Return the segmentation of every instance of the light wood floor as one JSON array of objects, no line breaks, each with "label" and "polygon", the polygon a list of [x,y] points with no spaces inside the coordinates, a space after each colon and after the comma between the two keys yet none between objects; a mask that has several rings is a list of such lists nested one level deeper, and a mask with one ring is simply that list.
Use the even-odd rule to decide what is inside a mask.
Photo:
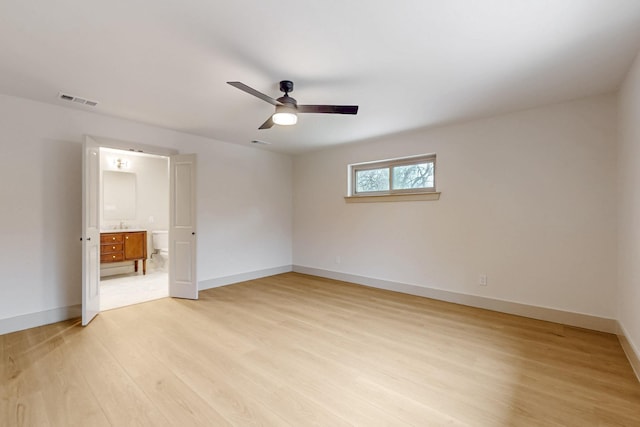
[{"label": "light wood floor", "polygon": [[640,386],[615,336],[293,273],[289,273],[201,292],[199,301],[164,299],[102,313],[85,329],[75,320],[0,336],[0,426],[125,426],[129,425],[224,426],[347,426],[456,425],[479,426],[640,426]]}]

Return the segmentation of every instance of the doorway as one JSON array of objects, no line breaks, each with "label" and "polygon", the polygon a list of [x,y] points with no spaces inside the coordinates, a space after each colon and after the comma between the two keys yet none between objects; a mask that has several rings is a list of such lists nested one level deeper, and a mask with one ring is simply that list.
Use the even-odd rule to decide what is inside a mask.
[{"label": "doorway", "polygon": [[[101,206],[102,180],[100,169],[102,148],[111,148],[130,153],[145,153],[167,157],[169,161],[169,220],[168,235],[169,269],[168,291],[170,297],[198,299],[197,265],[196,206],[196,154],[179,154],[176,150],[97,137],[86,135],[83,146],[82,189],[82,298],[82,325],[88,325],[100,311],[100,273],[103,255],[101,221],[103,206]],[[147,255],[140,254],[140,245],[125,245],[121,248],[111,248],[122,253],[122,257],[114,261],[141,261],[144,276]],[[127,236],[126,233],[133,233],[132,229],[128,228],[131,224],[124,220],[117,221],[119,238],[124,242],[129,237],[134,241],[140,242],[140,237],[136,235]],[[124,166],[125,160],[115,158],[115,165]],[[134,273],[137,269],[138,262],[134,262]],[[114,191],[117,197],[121,196],[120,192]],[[122,181],[132,181],[126,178]]]},{"label": "doorway", "polygon": [[[122,307],[169,296],[169,261],[168,240],[169,218],[169,157],[133,151],[100,147],[100,171],[101,185],[99,198],[100,204],[101,257],[99,290],[100,294],[100,311]],[[125,250],[125,246],[132,242],[135,236],[140,241],[134,251],[139,253],[130,256],[132,251]]]}]

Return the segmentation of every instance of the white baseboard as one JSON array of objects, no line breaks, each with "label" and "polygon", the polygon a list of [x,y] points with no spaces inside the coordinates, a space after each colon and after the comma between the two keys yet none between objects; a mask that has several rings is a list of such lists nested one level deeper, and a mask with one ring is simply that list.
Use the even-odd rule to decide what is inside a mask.
[{"label": "white baseboard", "polygon": [[45,325],[62,321],[81,316],[81,304],[70,306],[62,307],[45,311],[27,314],[4,319],[0,319],[0,335]]},{"label": "white baseboard", "polygon": [[640,352],[633,342],[628,339],[628,335],[621,323],[617,322],[618,329],[617,334],[619,341],[628,359],[635,374],[640,382]]},{"label": "white baseboard", "polygon": [[261,278],[293,271],[291,264],[283,266],[249,272],[201,281],[199,283],[199,291],[227,285],[240,282]]},{"label": "white baseboard", "polygon": [[450,302],[480,308],[542,320],[554,322],[587,329],[615,334],[617,330],[617,321],[613,319],[530,305],[508,301],[460,293],[438,289],[378,279],[304,266],[294,265],[292,270],[296,272],[350,282],[376,288],[388,290]]}]

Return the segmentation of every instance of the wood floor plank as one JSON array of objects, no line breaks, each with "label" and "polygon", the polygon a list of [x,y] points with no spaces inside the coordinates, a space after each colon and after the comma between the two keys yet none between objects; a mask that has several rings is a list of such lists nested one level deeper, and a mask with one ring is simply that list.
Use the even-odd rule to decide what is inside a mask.
[{"label": "wood floor plank", "polygon": [[587,330],[294,273],[289,273],[203,291],[198,301],[165,299],[101,313],[86,329],[75,320],[0,336],[0,426],[15,426],[227,425],[240,426],[493,426],[640,426],[640,386],[615,336]]},{"label": "wood floor plank", "polygon": [[[127,360],[126,367],[132,377],[149,387],[166,389],[170,378],[174,388],[182,390],[180,400],[185,407],[200,405],[197,410],[190,408],[189,413],[209,413],[200,418],[208,423],[218,425],[268,425],[285,424],[283,420],[277,418],[268,411],[262,411],[255,406],[249,407],[245,404],[246,397],[237,392],[222,379],[228,377],[228,372],[209,372],[209,363],[201,364],[194,356],[200,346],[198,341],[188,347],[181,345],[175,348],[176,340],[165,330],[156,330],[151,324],[143,328],[145,335],[139,335],[136,330],[118,328],[116,325],[108,331],[102,332],[101,336],[116,357]],[[155,378],[155,387],[148,378],[162,373],[163,378]],[[200,422],[196,419],[189,423],[195,426]],[[270,420],[271,424],[264,424],[263,420]],[[208,361],[214,354],[208,353]],[[163,405],[171,409],[171,403]],[[149,321],[144,319],[142,323]]]},{"label": "wood floor plank", "polygon": [[[126,370],[122,365],[129,359],[116,359],[106,347],[102,339],[92,332],[84,329],[81,333],[68,337],[69,344],[65,355],[84,377],[93,395],[100,405],[111,425],[150,425],[165,426],[171,424],[161,414],[158,405],[154,404],[148,396],[147,391],[128,375]],[[103,319],[96,319],[94,327],[98,328]]]},{"label": "wood floor plank", "polygon": [[[598,358],[594,364],[594,354],[573,349],[568,343],[564,346],[554,344],[550,337],[546,339],[544,347],[538,346],[539,342],[528,337],[528,329],[522,328],[522,332],[505,330],[498,331],[479,329],[473,325],[465,328],[450,329],[451,340],[456,341],[454,345],[458,346],[462,344],[460,348],[465,349],[466,343],[473,342],[477,344],[473,350],[477,351],[488,348],[487,343],[493,346],[498,339],[500,346],[495,348],[506,354],[512,354],[520,349],[526,350],[527,358],[533,359],[542,364],[550,364],[564,369],[569,368],[575,373],[577,367],[584,367],[583,376],[591,381],[597,381],[602,370],[607,370],[612,364],[610,360]],[[403,331],[403,334],[397,334],[393,327],[394,320],[385,312],[385,327],[390,326],[388,336],[398,343],[408,339],[411,346],[414,335],[409,333],[413,328],[413,332],[428,333],[425,325],[399,324]],[[620,351],[617,341],[614,336],[609,345],[617,351],[616,362],[628,369],[628,363]],[[376,322],[377,318],[369,315],[366,311],[361,311],[358,317],[354,318],[353,322],[361,322],[364,327],[372,322]],[[625,371],[616,382],[626,381],[634,387],[637,381]],[[296,310],[300,313],[304,313],[307,308],[297,308],[301,305],[292,300],[291,310]],[[339,314],[334,314],[334,318],[340,318],[344,324],[351,320]],[[548,323],[524,319],[534,324]],[[564,354],[558,359],[558,353],[570,353]],[[606,376],[610,377],[611,373],[607,371]],[[444,329],[442,323],[438,329]],[[596,337],[603,334],[594,333]],[[554,353],[548,350],[553,347]],[[376,333],[381,333],[379,327]],[[535,337],[539,339],[546,336]],[[570,363],[564,362],[571,359]],[[595,354],[601,356],[600,352]]]},{"label": "wood floor plank", "polygon": [[[411,420],[426,419],[437,420],[438,425],[464,425],[451,417],[420,405],[414,405],[414,401],[405,405],[413,415],[410,419],[394,418],[398,415],[407,412],[406,408],[399,414],[381,414],[380,410],[385,411],[390,398],[395,397],[387,395],[377,399],[369,397],[364,399],[364,390],[356,389],[358,371],[345,369],[340,361],[317,359],[314,353],[319,353],[331,352],[331,343],[327,348],[309,353],[304,351],[309,347],[307,339],[309,335],[293,335],[290,331],[286,331],[281,327],[277,332],[270,334],[266,331],[261,331],[264,335],[252,335],[252,339],[261,343],[261,356],[274,354],[278,355],[276,364],[269,358],[260,360],[263,363],[272,364],[270,368],[261,369],[262,372],[282,371],[280,377],[290,376],[293,371],[299,371],[301,377],[294,376],[290,378],[290,385],[297,384],[299,389],[302,384],[306,384],[309,396],[317,396],[323,393],[317,388],[320,384],[327,392],[323,394],[330,400],[335,396],[353,406],[354,401],[357,402],[355,410],[366,409],[365,417],[375,414],[374,420],[370,420],[366,423],[355,423],[359,425],[374,425],[381,422],[393,425],[404,424],[411,425]],[[263,317],[256,317],[256,313],[260,313],[264,310],[246,309],[234,306],[238,318],[255,321],[249,323],[263,323]],[[344,402],[333,402],[331,406],[341,406]],[[377,405],[377,409],[372,409],[370,405]],[[353,415],[348,420],[354,422]],[[259,364],[253,361],[252,366]],[[300,370],[294,369],[300,365]],[[251,357],[258,357],[251,353]],[[309,363],[313,360],[317,364]],[[310,375],[314,380],[310,381]]]},{"label": "wood floor plank", "polygon": [[[191,349],[190,357],[193,362],[199,363],[201,370],[199,374],[206,372],[212,377],[227,382],[227,393],[236,388],[236,396],[254,396],[242,398],[243,406],[264,412],[287,422],[279,421],[274,425],[290,424],[295,425],[348,425],[343,419],[320,408],[313,400],[302,394],[289,391],[282,379],[256,369],[239,361],[239,357],[247,352],[238,353],[233,350],[229,351],[224,342],[213,340],[204,341],[179,329],[172,331],[164,330],[165,335],[174,343],[180,343],[178,347]],[[154,349],[162,354],[162,347],[158,347]],[[225,326],[230,318],[225,317]]]},{"label": "wood floor plank", "polygon": [[85,379],[77,370],[75,365],[69,362],[65,338],[80,331],[77,322],[62,322],[53,325],[49,325],[20,333],[10,334],[6,340],[9,365],[6,389],[8,390],[9,403],[7,412],[2,414],[7,426],[47,425],[58,426],[81,426],[85,425],[106,426],[110,425],[101,407],[93,395]]}]

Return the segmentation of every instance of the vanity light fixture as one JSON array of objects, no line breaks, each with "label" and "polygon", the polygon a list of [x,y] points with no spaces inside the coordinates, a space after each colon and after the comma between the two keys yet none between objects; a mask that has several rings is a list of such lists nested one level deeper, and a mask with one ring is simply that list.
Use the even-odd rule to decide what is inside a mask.
[{"label": "vanity light fixture", "polygon": [[112,163],[114,167],[115,167],[118,169],[128,169],[129,167],[129,162],[127,159],[123,159],[117,158],[118,159],[113,159]]}]

